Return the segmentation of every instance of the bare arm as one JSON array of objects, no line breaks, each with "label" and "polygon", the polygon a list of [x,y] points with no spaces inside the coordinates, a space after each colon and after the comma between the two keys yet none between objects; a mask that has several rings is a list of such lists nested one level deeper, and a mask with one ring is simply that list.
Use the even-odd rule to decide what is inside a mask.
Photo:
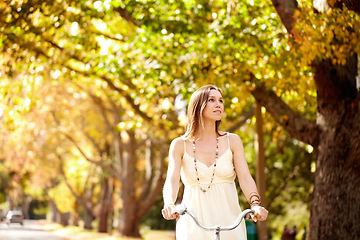
[{"label": "bare arm", "polygon": [[168,167],[166,180],[164,186],[163,193],[164,207],[162,213],[165,219],[169,220],[175,218],[175,208],[174,204],[176,200],[178,194],[180,177],[181,164],[181,160],[184,153],[184,143],[181,138],[177,138],[172,141],[170,146],[169,153],[169,163]]},{"label": "bare arm", "polygon": [[[252,197],[254,193],[258,194],[258,191],[255,182],[250,173],[247,162],[246,163],[244,148],[241,140],[239,136],[234,134],[230,134],[230,139],[231,149],[234,155],[234,163],[235,169],[239,182],[241,189],[249,203],[253,199]],[[251,208],[256,211],[255,216],[258,215],[254,220],[266,220],[268,214],[266,208],[255,206]]]}]

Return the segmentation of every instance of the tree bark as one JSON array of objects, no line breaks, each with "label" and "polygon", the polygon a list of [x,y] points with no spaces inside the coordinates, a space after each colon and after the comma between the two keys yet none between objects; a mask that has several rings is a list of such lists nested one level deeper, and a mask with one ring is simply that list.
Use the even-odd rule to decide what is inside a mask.
[{"label": "tree bark", "polygon": [[[359,239],[360,233],[360,225],[357,220],[360,212],[360,164],[360,96],[355,87],[355,77],[357,73],[357,55],[350,56],[345,66],[333,66],[330,60],[325,60],[312,64],[315,71],[314,79],[316,84],[318,108],[316,126],[302,121],[301,127],[294,121],[288,121],[288,119],[300,119],[297,115],[283,115],[284,111],[290,113],[294,112],[288,107],[284,107],[284,103],[271,92],[259,86],[252,92],[253,96],[264,105],[272,115],[292,136],[313,146],[317,155],[314,188],[311,209],[310,224],[308,240]],[[292,14],[298,5],[288,4],[294,0],[273,0],[274,5],[289,34],[292,32],[293,21]],[[343,3],[350,9],[358,13],[360,4],[357,0],[347,0]],[[285,120],[280,116],[287,116]]]},{"label": "tree bark", "polygon": [[128,147],[126,153],[124,165],[122,171],[121,191],[123,203],[123,206],[120,218],[119,231],[121,235],[132,237],[140,237],[139,229],[140,221],[137,217],[137,202],[135,194],[135,177],[136,171],[135,167],[136,163],[135,134],[133,131],[128,131],[129,140],[128,141]]},{"label": "tree bark", "polygon": [[50,204],[52,215],[51,221],[56,222],[58,222],[58,210],[56,205],[54,201],[52,200],[50,200]]},{"label": "tree bark", "polygon": [[71,217],[72,217],[72,225],[75,226],[79,226],[79,209],[80,205],[77,200],[76,202],[75,200],[74,207],[74,211]]},{"label": "tree bark", "polygon": [[314,240],[349,239],[359,239],[360,233],[360,225],[358,222],[358,217],[360,210],[360,160],[360,96],[357,92],[355,86],[355,77],[357,73],[357,57],[353,56],[348,59],[347,65],[343,67],[339,66],[333,66],[330,61],[324,61],[313,65],[316,70],[315,76],[315,80],[318,91],[318,117],[317,122],[321,129],[320,140],[316,165],[317,166],[311,210],[310,225],[308,239]]},{"label": "tree bark", "polygon": [[[93,222],[94,218],[93,214],[86,209],[84,209],[84,229],[93,229],[92,224],[92,220]],[[91,204],[89,203],[86,204],[90,207]]]},{"label": "tree bark", "polygon": [[[261,110],[262,106],[257,101],[256,105],[256,109],[255,113],[256,117],[256,133],[255,137],[256,161],[256,180],[257,186],[260,196],[262,205],[266,208],[266,198],[265,194],[266,190],[265,167],[265,155],[264,144],[263,123],[263,119]],[[260,222],[257,224],[258,236],[259,240],[268,240],[268,230],[266,221],[264,222]]]},{"label": "tree bark", "polygon": [[24,194],[23,197],[23,202],[21,207],[22,209],[22,213],[23,211],[24,217],[25,219],[29,219],[29,212],[30,204],[32,200],[32,197],[29,195]]},{"label": "tree bark", "polygon": [[108,232],[108,221],[109,213],[111,212],[112,204],[112,198],[113,194],[112,190],[113,188],[111,182],[107,177],[103,182],[102,187],[102,193],[100,202],[101,206],[99,217],[98,232],[100,232],[104,233]]},{"label": "tree bark", "polygon": [[69,224],[70,217],[70,213],[68,212],[65,213],[59,212],[58,211],[59,215],[60,224],[64,226],[68,226]]},{"label": "tree bark", "polygon": [[347,8],[351,10],[356,12],[356,13],[360,14],[360,1],[358,0],[343,0],[343,1]]},{"label": "tree bark", "polygon": [[[360,153],[360,96],[355,87],[355,77],[357,73],[357,57],[353,56],[348,59],[346,66],[333,66],[330,61],[325,61],[312,65],[315,69],[315,80],[317,91],[318,112],[316,124],[305,120],[300,121],[301,117],[293,113],[291,109],[281,107],[284,103],[274,93],[259,86],[252,92],[254,97],[261,102],[276,120],[281,123],[291,136],[300,140],[305,139],[316,139],[316,141],[306,141],[310,143],[315,143],[313,151],[317,154],[314,187],[311,209],[310,226],[308,240],[357,239],[360,234],[360,226],[356,217],[360,212],[360,205],[356,203],[360,202],[360,163],[359,159]],[[285,124],[282,124],[284,111],[288,117]],[[297,122],[301,122],[299,129]],[[292,118],[299,119],[295,122]]]},{"label": "tree bark", "polygon": [[297,10],[298,4],[296,0],[272,0],[272,2],[274,6],[277,11],[280,18],[288,32],[289,33],[291,34],[293,26],[294,21],[293,19],[293,15],[296,8]]}]

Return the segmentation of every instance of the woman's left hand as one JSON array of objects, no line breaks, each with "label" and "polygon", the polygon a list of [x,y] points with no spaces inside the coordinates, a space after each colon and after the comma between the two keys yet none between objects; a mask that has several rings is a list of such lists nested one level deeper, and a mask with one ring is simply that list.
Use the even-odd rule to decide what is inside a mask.
[{"label": "woman's left hand", "polygon": [[261,221],[265,221],[267,219],[268,213],[268,212],[264,207],[260,206],[254,206],[251,208],[254,212],[254,214],[251,214],[251,218],[254,222]]}]

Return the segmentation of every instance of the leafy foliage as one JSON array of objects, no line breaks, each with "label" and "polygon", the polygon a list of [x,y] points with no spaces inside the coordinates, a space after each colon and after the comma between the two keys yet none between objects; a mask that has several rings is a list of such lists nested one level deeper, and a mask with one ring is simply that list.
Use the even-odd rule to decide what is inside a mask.
[{"label": "leafy foliage", "polygon": [[294,17],[297,23],[294,30],[294,40],[297,43],[293,49],[295,54],[299,54],[302,65],[306,66],[315,61],[318,62],[325,59],[331,59],[333,64],[343,65],[344,66],[349,56],[360,53],[360,48],[358,43],[360,38],[360,16],[354,12],[350,11],[344,6],[340,8],[330,8],[326,13],[314,13],[310,5],[304,3],[298,11],[296,12]]},{"label": "leafy foliage", "polygon": [[[75,211],[74,203],[76,198],[69,190],[70,185],[79,198],[85,199],[86,189],[94,188],[90,200],[95,206],[100,196],[98,181],[104,177],[114,177],[120,180],[119,186],[127,182],[121,178],[122,168],[117,153],[128,150],[130,134],[135,133],[136,160],[133,164],[137,172],[134,185],[137,200],[141,201],[143,185],[159,171],[164,175],[164,157],[159,155],[167,150],[170,140],[183,133],[185,105],[191,94],[198,86],[210,83],[220,86],[223,90],[226,117],[222,124],[223,131],[238,125],[243,113],[249,111],[255,102],[249,91],[261,83],[278,94],[293,110],[311,120],[316,118],[316,92],[310,63],[330,58],[334,64],[344,64],[349,55],[359,53],[359,16],[345,8],[333,9],[326,13],[314,14],[309,1],[300,1],[300,8],[295,14],[296,23],[292,37],[288,36],[271,2],[262,0],[230,1],[174,1],[170,0],[136,1],[38,1],[34,0],[0,2],[0,103],[2,158],[0,174],[7,176],[6,168],[15,173],[9,177],[4,177],[4,181],[14,182],[15,176],[24,180],[23,187],[28,194],[40,194],[42,189],[50,189],[49,195],[63,211]],[[308,151],[308,145],[292,140],[268,115],[264,127],[267,147],[268,198],[273,200],[270,218],[275,220],[271,227],[272,232],[279,227],[275,214],[283,215],[289,202],[300,209],[308,207],[312,176],[310,166],[313,160]],[[253,146],[253,119],[247,121],[247,125],[234,130],[242,137],[251,169],[255,169]],[[149,161],[145,142],[149,140],[154,143],[154,148],[159,154]],[[277,188],[290,173],[294,174],[280,194]],[[67,195],[69,202],[62,202],[60,193]],[[256,78],[254,82],[248,82],[250,73]],[[65,176],[69,185],[65,191]],[[122,148],[116,149],[118,139]],[[156,211],[162,206],[157,202]],[[122,206],[118,201],[115,206]]]}]

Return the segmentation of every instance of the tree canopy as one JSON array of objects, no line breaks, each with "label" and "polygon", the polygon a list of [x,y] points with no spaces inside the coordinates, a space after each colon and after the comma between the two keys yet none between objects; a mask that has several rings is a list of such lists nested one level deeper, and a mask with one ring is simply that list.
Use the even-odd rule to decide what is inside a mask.
[{"label": "tree canopy", "polygon": [[[322,1],[322,8],[308,0],[280,1],[253,0],[239,1],[176,1],[169,0],[139,1],[75,1],[71,0],[61,1],[14,0],[0,2],[0,91],[1,153],[0,171],[1,183],[23,178],[25,193],[31,195],[44,189],[62,212],[79,210],[75,203],[81,203],[82,209],[90,218],[102,215],[99,202],[113,201],[113,192],[104,190],[105,185],[121,198],[115,205],[122,210],[122,204],[135,203],[134,207],[123,213],[124,217],[135,216],[135,223],[120,222],[119,231],[126,235],[137,235],[139,223],[155,202],[162,185],[166,164],[166,154],[170,140],[183,133],[186,102],[197,87],[209,83],[217,85],[223,89],[226,110],[222,128],[238,133],[248,145],[248,160],[252,165],[253,117],[253,106],[256,100],[265,107],[266,122],[264,126],[267,150],[268,196],[274,213],[281,213],[284,205],[276,198],[292,199],[281,190],[288,189],[298,199],[310,199],[314,166],[320,167],[318,157],[323,127],[319,122],[319,109],[328,103],[322,98],[342,101],[342,98],[332,98],[329,89],[344,89],[335,96],[350,94],[345,103],[353,109],[359,104],[353,75],[359,74],[357,57],[359,53],[360,25],[358,5],[353,1]],[[319,69],[340,75],[339,85],[333,83],[337,79],[327,78],[324,87],[319,82]],[[66,185],[70,203],[65,203],[55,197],[57,191],[63,191]],[[1,187],[7,195],[11,190]],[[284,186],[280,184],[283,178],[287,179]],[[345,118],[356,119],[355,114]],[[295,188],[303,188],[297,194]],[[316,155],[308,155],[314,151]]]}]

